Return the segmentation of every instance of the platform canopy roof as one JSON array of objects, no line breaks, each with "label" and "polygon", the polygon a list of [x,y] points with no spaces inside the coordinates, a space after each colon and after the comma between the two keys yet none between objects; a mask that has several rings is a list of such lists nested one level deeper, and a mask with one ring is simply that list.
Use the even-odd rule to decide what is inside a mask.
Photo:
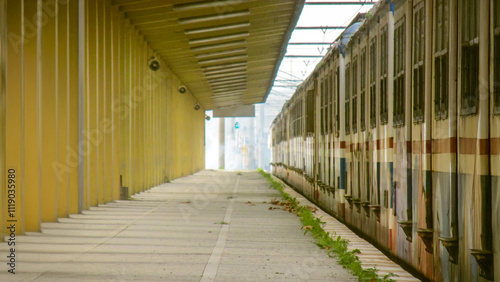
[{"label": "platform canopy roof", "polygon": [[224,0],[211,1],[189,0],[114,0],[113,4],[150,44],[166,62],[168,66],[181,80],[189,90],[206,109],[265,102],[275,78],[277,70],[286,50],[286,46],[302,9],[304,0]]}]

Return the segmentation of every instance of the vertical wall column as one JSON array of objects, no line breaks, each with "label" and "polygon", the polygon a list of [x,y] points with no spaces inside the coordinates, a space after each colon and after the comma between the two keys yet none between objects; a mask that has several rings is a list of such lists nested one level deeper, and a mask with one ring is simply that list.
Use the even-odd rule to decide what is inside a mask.
[{"label": "vertical wall column", "polygon": [[[23,119],[22,115],[24,111],[23,102],[24,102],[23,87],[23,52],[22,37],[24,32],[22,23],[23,13],[23,1],[10,1],[5,4],[8,10],[6,14],[6,27],[5,32],[11,35],[10,43],[6,42],[5,48],[7,52],[4,69],[5,71],[5,82],[7,82],[5,86],[6,95],[5,98],[5,128],[6,138],[5,147],[8,148],[5,155],[6,169],[11,169],[15,170],[15,209],[10,209],[6,215],[6,219],[15,220],[17,224],[16,233],[20,234],[23,229],[23,223],[21,214],[23,198],[21,192],[24,187],[23,178],[23,162],[24,152],[23,148],[24,144],[23,133]],[[14,217],[8,216],[13,212]],[[7,190],[5,195],[8,196]]]}]

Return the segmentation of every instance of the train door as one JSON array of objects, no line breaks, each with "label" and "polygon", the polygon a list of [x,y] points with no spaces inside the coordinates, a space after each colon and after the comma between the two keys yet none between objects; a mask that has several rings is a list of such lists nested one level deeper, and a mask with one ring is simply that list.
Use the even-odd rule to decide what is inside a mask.
[{"label": "train door", "polygon": [[334,99],[333,94],[333,79],[332,62],[331,64],[332,57],[330,57],[328,61],[328,69],[327,78],[329,102],[328,113],[328,120],[329,142],[328,146],[329,148],[328,161],[329,165],[328,178],[328,183],[327,183],[329,191],[328,207],[330,211],[334,211],[334,196],[332,193],[332,187],[334,187],[334,176],[333,178],[334,172],[334,141],[333,118],[333,104],[334,106],[333,99]]},{"label": "train door", "polygon": [[359,124],[360,86],[360,56],[361,56],[359,47],[360,41],[356,35],[350,40],[353,42],[351,46],[352,83],[351,96],[351,143],[350,147],[351,165],[351,189],[353,206],[352,219],[352,224],[360,229],[363,227],[364,217],[361,210],[361,165],[362,159],[361,140],[362,133],[360,130]]},{"label": "train door", "polygon": [[427,277],[432,278],[434,273],[433,260],[434,246],[433,205],[432,201],[433,197],[431,171],[431,116],[431,76],[432,54],[426,46],[432,46],[432,1],[421,0],[413,2],[413,42],[412,75],[413,79],[412,98],[412,171],[413,211],[413,216],[416,223],[416,235],[413,240],[414,248],[414,254],[422,259],[416,261],[418,267]]},{"label": "train door", "polygon": [[411,95],[406,95],[411,92],[411,56],[412,48],[407,46],[412,46],[411,30],[412,28],[412,20],[411,7],[404,1],[396,10],[394,18],[394,66],[392,112],[394,147],[393,151],[394,157],[393,195],[395,220],[397,224],[395,232],[395,250],[396,254],[407,262],[411,262],[411,247],[413,226],[412,209],[411,158],[411,129],[412,125],[411,116]]},{"label": "train door", "polygon": [[314,106],[315,104],[315,126],[313,142],[314,152],[313,151],[314,159],[314,185],[311,197],[315,200],[317,199],[318,189],[318,181],[320,181],[322,176],[321,175],[322,168],[321,167],[322,164],[321,161],[322,154],[321,153],[322,136],[321,127],[321,118],[322,120],[321,111],[321,102],[322,97],[321,92],[321,88],[319,82],[316,77],[312,83],[314,84],[313,92],[314,92],[315,101]]},{"label": "train door", "polygon": [[344,196],[348,203],[345,206],[345,216],[347,222],[352,222],[352,200],[353,196],[352,189],[352,160],[351,141],[352,143],[351,134],[351,122],[350,124],[351,116],[351,110],[352,80],[352,66],[350,50],[348,48],[344,58],[345,71],[344,90],[342,102],[344,107],[344,116],[343,114],[344,122],[343,120],[344,126],[345,154],[345,169],[344,173],[345,189],[345,196]]},{"label": "train door", "polygon": [[480,276],[489,280],[493,280],[492,213],[492,201],[490,157],[490,109],[489,98],[489,68],[490,10],[489,1],[459,0],[458,53],[459,72],[457,76],[458,80],[458,120],[457,124],[458,146],[458,215],[458,231],[459,236],[458,245],[458,267],[461,272],[459,277],[465,281],[477,281]]},{"label": "train door", "polygon": [[360,150],[359,154],[360,158],[360,178],[359,182],[360,188],[360,204],[362,208],[361,213],[365,216],[361,216],[361,221],[364,226],[368,226],[369,219],[371,213],[369,208],[370,200],[370,182],[368,144],[368,138],[366,122],[367,112],[367,95],[368,91],[367,84],[367,54],[366,39],[361,40],[359,57],[360,62],[359,67],[360,71],[359,96],[359,128],[360,132],[359,134]]},{"label": "train door", "polygon": [[379,169],[377,165],[377,106],[378,81],[377,77],[378,61],[378,31],[370,33],[368,44],[368,91],[369,115],[367,127],[368,151],[368,157],[369,167],[368,171],[370,203],[369,207],[372,215],[371,226],[373,230],[371,236],[378,238],[376,230],[377,225],[380,219],[380,202]]},{"label": "train door", "polygon": [[432,116],[432,183],[434,212],[433,224],[437,244],[434,255],[434,277],[447,277],[443,280],[457,281],[461,278],[455,274],[459,273],[456,265],[458,261],[456,247],[458,240],[457,185],[457,160],[456,156],[457,138],[456,88],[457,52],[457,43],[456,32],[450,32],[450,28],[454,29],[457,25],[457,1],[443,0],[434,1],[433,14],[433,20],[432,69],[433,73],[432,82],[433,103],[431,112]]}]

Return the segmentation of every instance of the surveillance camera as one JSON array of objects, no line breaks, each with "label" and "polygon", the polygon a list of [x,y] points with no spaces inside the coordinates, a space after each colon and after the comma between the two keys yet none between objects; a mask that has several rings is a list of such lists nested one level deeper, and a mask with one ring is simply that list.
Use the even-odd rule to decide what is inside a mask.
[{"label": "surveillance camera", "polygon": [[187,90],[186,86],[182,85],[181,84],[178,88],[178,92],[182,94],[186,93],[187,91]]},{"label": "surveillance camera", "polygon": [[200,108],[200,107],[199,103],[196,103],[194,107],[195,110],[199,110]]},{"label": "surveillance camera", "polygon": [[151,58],[148,62],[148,64],[149,68],[153,71],[158,71],[156,70],[160,69],[160,64],[159,60],[155,57],[151,57]]},{"label": "surveillance camera", "polygon": [[206,114],[205,119],[208,121],[210,121],[211,117],[207,115]]}]

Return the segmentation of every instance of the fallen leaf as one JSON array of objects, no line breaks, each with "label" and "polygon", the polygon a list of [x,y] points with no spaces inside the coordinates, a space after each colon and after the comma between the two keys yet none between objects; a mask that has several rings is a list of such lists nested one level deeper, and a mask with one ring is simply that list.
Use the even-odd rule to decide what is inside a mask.
[{"label": "fallen leaf", "polygon": [[319,210],[315,207],[307,206],[306,205],[307,209],[308,209],[312,212],[314,213]]},{"label": "fallen leaf", "polygon": [[312,226],[308,225],[309,226],[304,226],[300,229],[305,230],[311,230],[314,228]]}]

